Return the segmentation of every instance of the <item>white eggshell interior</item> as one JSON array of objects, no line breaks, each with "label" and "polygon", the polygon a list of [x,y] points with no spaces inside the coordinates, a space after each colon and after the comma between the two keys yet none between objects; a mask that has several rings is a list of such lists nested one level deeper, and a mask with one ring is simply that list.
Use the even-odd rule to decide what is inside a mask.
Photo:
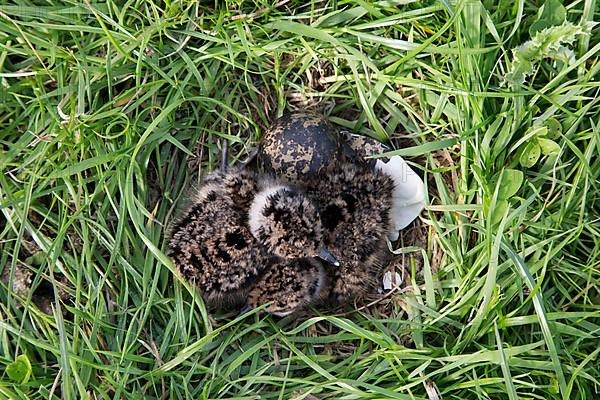
[{"label": "white eggshell interior", "polygon": [[415,219],[416,219],[425,206],[425,193],[424,184],[422,180],[400,156],[393,156],[387,162],[377,159],[375,167],[392,177],[396,185],[393,192],[393,203],[391,212],[393,224],[393,228],[388,237],[392,241],[398,240],[399,235],[399,231],[407,226]]}]

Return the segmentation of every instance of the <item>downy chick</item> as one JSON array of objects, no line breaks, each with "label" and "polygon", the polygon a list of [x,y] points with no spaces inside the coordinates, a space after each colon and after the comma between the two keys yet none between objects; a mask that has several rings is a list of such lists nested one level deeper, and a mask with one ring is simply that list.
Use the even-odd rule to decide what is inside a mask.
[{"label": "downy chick", "polygon": [[209,305],[235,306],[243,303],[248,290],[263,269],[266,254],[247,227],[247,211],[257,190],[257,181],[254,174],[245,172],[226,173],[214,171],[207,175],[202,185],[193,196],[188,204],[180,213],[178,218],[171,228],[168,242],[169,254],[183,277],[198,288]]},{"label": "downy chick", "polygon": [[309,184],[311,188],[308,192],[319,205],[324,227],[327,232],[325,244],[339,262],[341,266],[328,270],[331,277],[331,297],[334,302],[341,303],[347,302],[359,297],[375,286],[376,279],[379,277],[387,250],[386,238],[393,228],[392,212],[395,183],[393,177],[380,170],[365,165],[353,164],[342,164],[333,174],[323,175]]},{"label": "downy chick", "polygon": [[[209,305],[238,306],[245,303],[248,292],[265,268],[268,260],[274,255],[284,258],[311,257],[329,253],[321,250],[323,238],[316,233],[314,225],[320,226],[319,219],[312,225],[310,216],[294,215],[304,212],[304,201],[298,201],[302,196],[288,188],[260,178],[253,173],[240,171],[236,172],[213,172],[207,175],[202,186],[193,197],[171,229],[168,243],[170,255],[183,277],[198,288]],[[306,225],[290,225],[271,219],[271,210],[286,218],[306,220]],[[258,222],[252,222],[252,232],[248,220],[250,210],[258,210],[253,215]],[[270,235],[278,235],[277,244]],[[253,235],[254,231],[261,234]]]},{"label": "downy chick", "polygon": [[323,245],[325,233],[318,208],[306,195],[287,186],[275,184],[265,188],[259,192],[253,201],[249,211],[249,224],[250,230],[254,236],[266,248],[268,252],[285,258],[318,257],[334,265],[340,265],[337,261]]}]

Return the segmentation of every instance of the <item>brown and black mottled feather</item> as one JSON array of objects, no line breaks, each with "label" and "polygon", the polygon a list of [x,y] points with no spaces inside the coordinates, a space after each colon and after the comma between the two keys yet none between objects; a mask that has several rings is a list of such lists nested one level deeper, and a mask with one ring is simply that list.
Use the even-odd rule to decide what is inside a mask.
[{"label": "brown and black mottled feather", "polygon": [[302,257],[314,257],[319,255],[323,244],[323,232],[318,210],[306,196],[280,183],[244,171],[234,172],[213,172],[207,175],[202,186],[192,198],[189,206],[182,211],[178,220],[172,227],[168,243],[169,254],[184,278],[199,288],[208,304],[232,306],[243,304],[251,287],[260,277],[269,259],[281,257],[281,266],[289,269],[291,265],[299,265],[296,260],[290,265],[286,260]]},{"label": "brown and black mottled feather", "polygon": [[246,215],[255,196],[259,189],[259,182],[261,179],[255,174],[246,170],[238,170],[240,171],[222,172],[213,171],[206,176],[203,183],[204,186],[213,185],[223,190],[223,193],[227,194],[234,204],[238,205]]},{"label": "brown and black mottled feather", "polygon": [[169,254],[185,279],[193,283],[201,292],[208,303],[212,305],[234,305],[243,304],[249,289],[263,269],[266,253],[247,227],[248,208],[256,192],[257,180],[254,174],[245,172],[211,172],[205,179],[201,188],[196,192],[188,206],[182,210],[178,219],[170,229],[169,245]]},{"label": "brown and black mottled feather", "polygon": [[319,205],[324,228],[329,234],[324,243],[340,263],[340,267],[329,269],[331,277],[331,296],[334,301],[341,303],[355,299],[373,287],[381,272],[383,259],[387,252],[386,238],[392,227],[390,211],[392,206],[394,183],[391,177],[366,165],[352,164],[343,164],[334,173],[323,176],[309,183],[310,189],[308,193],[315,198],[315,203]]},{"label": "brown and black mottled feather", "polygon": [[250,228],[255,237],[263,244],[270,253],[286,258],[311,257],[317,257],[323,244],[324,233],[318,208],[310,200],[306,195],[287,186],[273,186],[271,190],[267,189],[257,196],[250,209]]},{"label": "brown and black mottled feather", "polygon": [[248,298],[248,305],[253,308],[271,302],[265,311],[279,316],[283,316],[300,311],[311,305],[320,304],[328,294],[328,283],[326,273],[321,263],[313,258],[300,258],[289,260],[284,260],[280,258],[274,258],[269,261],[266,269],[249,293]]}]

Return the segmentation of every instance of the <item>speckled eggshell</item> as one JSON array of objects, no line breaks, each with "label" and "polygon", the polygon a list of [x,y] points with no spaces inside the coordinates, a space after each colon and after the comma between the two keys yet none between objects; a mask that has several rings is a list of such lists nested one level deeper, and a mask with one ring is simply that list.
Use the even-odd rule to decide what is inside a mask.
[{"label": "speckled eggshell", "polygon": [[350,156],[352,152],[341,136],[336,131],[322,116],[308,113],[296,113],[286,115],[279,119],[266,131],[261,140],[260,149],[257,158],[259,170],[288,180],[293,183],[301,183],[305,180],[320,173],[330,171],[344,158]]},{"label": "speckled eggshell", "polygon": [[[344,138],[352,150],[354,154],[357,158],[359,157],[367,161],[370,160],[366,157],[384,153],[391,150],[389,147],[375,139],[357,134],[345,133]],[[384,161],[388,159],[385,157]]]}]

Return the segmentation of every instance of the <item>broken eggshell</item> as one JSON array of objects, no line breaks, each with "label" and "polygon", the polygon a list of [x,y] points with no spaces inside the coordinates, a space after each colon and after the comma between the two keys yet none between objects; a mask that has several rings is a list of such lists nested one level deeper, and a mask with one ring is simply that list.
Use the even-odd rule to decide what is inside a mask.
[{"label": "broken eggshell", "polygon": [[425,195],[424,184],[421,179],[400,156],[392,156],[387,162],[377,159],[375,167],[392,176],[396,184],[393,193],[393,207],[392,211],[393,229],[389,236],[390,241],[398,240],[399,235],[399,231],[407,227],[412,221],[418,217],[425,205]]},{"label": "broken eggshell", "polygon": [[393,288],[397,288],[401,287],[403,280],[401,276],[398,272],[386,271],[383,276],[382,284],[383,286],[383,290],[385,291],[389,291],[393,289]]}]

